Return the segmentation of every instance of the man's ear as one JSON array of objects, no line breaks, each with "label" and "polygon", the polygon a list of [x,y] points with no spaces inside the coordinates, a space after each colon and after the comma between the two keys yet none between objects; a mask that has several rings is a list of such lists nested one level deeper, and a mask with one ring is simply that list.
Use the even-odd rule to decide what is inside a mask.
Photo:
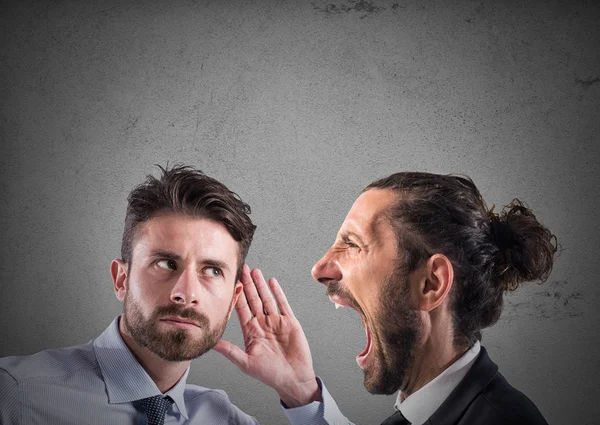
[{"label": "man's ear", "polygon": [[114,259],[111,263],[111,274],[113,281],[115,294],[118,300],[122,302],[124,301],[127,288],[127,264],[122,260],[118,259]]},{"label": "man's ear", "polygon": [[453,267],[449,259],[444,254],[433,254],[427,261],[423,268],[421,292],[419,299],[419,309],[425,311],[430,311],[441,305],[447,298],[453,284]]},{"label": "man's ear", "polygon": [[228,320],[229,320],[233,311],[233,308],[236,304],[239,297],[243,291],[243,284],[239,281],[237,281],[235,285],[233,298],[232,301],[232,307],[230,310],[227,321]]}]

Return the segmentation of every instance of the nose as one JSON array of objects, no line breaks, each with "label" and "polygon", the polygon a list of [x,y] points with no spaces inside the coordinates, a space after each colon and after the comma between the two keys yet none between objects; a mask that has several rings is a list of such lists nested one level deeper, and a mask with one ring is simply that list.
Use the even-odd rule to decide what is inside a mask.
[{"label": "nose", "polygon": [[200,283],[196,272],[192,266],[184,269],[178,277],[172,289],[170,298],[172,302],[185,305],[198,305],[198,296],[200,288]]},{"label": "nose", "polygon": [[338,263],[335,259],[331,253],[331,249],[312,267],[311,273],[314,279],[321,283],[327,285],[332,282],[336,281],[340,281],[342,278],[342,273]]}]

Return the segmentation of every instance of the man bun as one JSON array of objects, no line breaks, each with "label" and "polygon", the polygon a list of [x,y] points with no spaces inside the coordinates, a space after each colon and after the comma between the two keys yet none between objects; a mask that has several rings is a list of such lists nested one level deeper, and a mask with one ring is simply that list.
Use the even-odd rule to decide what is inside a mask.
[{"label": "man bun", "polygon": [[546,227],[539,223],[532,211],[518,199],[514,199],[511,203],[504,207],[500,214],[495,214],[492,208],[489,212],[491,235],[498,250],[495,260],[496,275],[500,286],[503,291],[515,291],[521,283],[532,281],[545,281],[550,274],[553,266],[553,257],[557,249],[557,239]]}]

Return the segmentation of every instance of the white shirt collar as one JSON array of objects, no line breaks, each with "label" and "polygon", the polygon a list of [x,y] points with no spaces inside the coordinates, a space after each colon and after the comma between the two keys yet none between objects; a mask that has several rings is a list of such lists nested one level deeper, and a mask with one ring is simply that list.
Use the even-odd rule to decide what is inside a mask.
[{"label": "white shirt collar", "polygon": [[480,351],[481,346],[478,340],[473,346],[451,365],[431,381],[421,388],[409,396],[403,402],[401,399],[401,393],[398,393],[395,406],[412,425],[423,425],[428,419],[441,405],[468,372]]}]

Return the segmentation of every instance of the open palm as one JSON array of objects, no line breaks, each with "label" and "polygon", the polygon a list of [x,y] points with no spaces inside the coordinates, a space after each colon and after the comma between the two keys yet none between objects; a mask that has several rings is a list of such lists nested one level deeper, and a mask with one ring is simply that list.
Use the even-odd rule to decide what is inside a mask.
[{"label": "open palm", "polygon": [[244,338],[245,351],[228,341],[220,340],[214,349],[229,359],[242,371],[276,390],[281,398],[289,407],[305,404],[320,398],[320,393],[315,378],[309,346],[301,326],[292,311],[283,292],[276,279],[269,279],[268,286],[260,270],[255,269],[251,272],[246,264],[243,270],[241,279],[244,289],[236,304],[236,310]]}]

